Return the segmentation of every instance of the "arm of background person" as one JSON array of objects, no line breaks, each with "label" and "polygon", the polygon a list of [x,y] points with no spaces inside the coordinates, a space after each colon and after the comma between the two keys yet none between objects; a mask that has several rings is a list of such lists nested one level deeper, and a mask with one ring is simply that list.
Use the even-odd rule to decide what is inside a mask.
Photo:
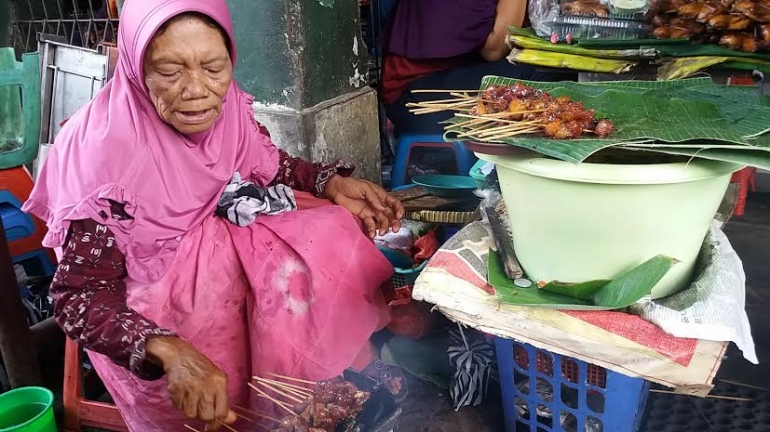
[{"label": "arm of background person", "polygon": [[507,45],[508,26],[515,26],[519,27],[523,24],[527,10],[527,0],[498,0],[494,27],[485,44],[481,50],[481,56],[486,60],[492,62],[500,60],[510,53],[510,49]]},{"label": "arm of background person", "polygon": [[155,335],[171,336],[171,332],[161,328],[126,305],[125,258],[115,244],[114,236],[107,227],[92,220],[82,220],[71,222],[68,239],[49,294],[55,299],[55,319],[67,336],[83,347],[107,356],[116,364],[128,369],[141,379],[152,380],[164,376],[162,367],[146,359],[145,345],[148,337]]}]

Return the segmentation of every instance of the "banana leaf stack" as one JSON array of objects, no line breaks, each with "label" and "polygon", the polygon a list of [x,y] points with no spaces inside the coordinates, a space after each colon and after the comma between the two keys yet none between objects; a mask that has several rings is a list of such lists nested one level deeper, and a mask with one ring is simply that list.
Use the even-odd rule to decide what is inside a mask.
[{"label": "banana leaf stack", "polygon": [[[770,170],[770,98],[760,95],[756,88],[715,85],[708,77],[673,81],[624,81],[593,83],[560,82],[548,83],[520,81],[524,84],[549,92],[553,97],[566,96],[596,111],[596,118],[609,118],[615,125],[615,130],[608,138],[594,138],[558,140],[534,134],[490,140],[534,151],[558,159],[578,164],[595,155],[605,153],[611,149],[637,152],[641,151],[732,162]],[[468,140],[460,135],[474,132],[463,126],[452,127],[465,121],[464,117],[456,117],[449,121],[445,140]],[[519,80],[490,76],[482,81],[481,90],[493,85],[515,85]]]},{"label": "banana leaf stack", "polygon": [[552,43],[537,36],[532,30],[510,27],[509,32],[508,43],[512,50],[508,58],[511,63],[521,63],[544,67],[552,67],[591,72],[620,74],[632,71],[636,66],[660,65],[657,78],[661,80],[669,80],[685,78],[712,67],[724,69],[770,72],[770,55],[740,52],[716,45],[693,44],[687,39],[639,40],[581,40],[575,45]]}]

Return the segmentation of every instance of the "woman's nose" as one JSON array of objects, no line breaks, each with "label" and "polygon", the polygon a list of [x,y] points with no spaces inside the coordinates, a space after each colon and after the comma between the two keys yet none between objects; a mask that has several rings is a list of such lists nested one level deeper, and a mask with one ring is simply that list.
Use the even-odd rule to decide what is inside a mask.
[{"label": "woman's nose", "polygon": [[192,74],[188,80],[185,86],[181,97],[185,100],[195,99],[199,99],[208,97],[208,89],[203,81],[202,77],[197,74]]}]

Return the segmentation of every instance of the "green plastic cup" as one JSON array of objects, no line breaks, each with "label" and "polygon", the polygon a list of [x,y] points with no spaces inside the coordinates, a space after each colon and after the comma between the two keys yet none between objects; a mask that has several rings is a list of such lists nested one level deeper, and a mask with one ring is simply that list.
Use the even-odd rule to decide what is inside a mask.
[{"label": "green plastic cup", "polygon": [[57,432],[53,409],[54,395],[49,389],[38,387],[22,387],[0,395],[0,432]]}]

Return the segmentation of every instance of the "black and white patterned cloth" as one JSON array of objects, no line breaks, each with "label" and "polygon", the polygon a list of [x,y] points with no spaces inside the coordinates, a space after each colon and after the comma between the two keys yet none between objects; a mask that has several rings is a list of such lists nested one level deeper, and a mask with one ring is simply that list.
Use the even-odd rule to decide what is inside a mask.
[{"label": "black and white patterned cloth", "polygon": [[284,185],[278,185],[267,188],[263,188],[252,183],[243,180],[237,171],[226,187],[218,202],[216,212],[218,216],[226,218],[231,222],[242,227],[252,224],[260,214],[269,215],[275,215],[298,209],[292,189]]},{"label": "black and white patterned cloth", "polygon": [[478,406],[485,400],[488,392],[489,382],[494,365],[495,357],[494,350],[490,343],[482,338],[475,340],[466,337],[462,327],[458,324],[459,332],[454,331],[449,332],[457,342],[448,348],[448,353],[450,364],[454,372],[450,384],[450,394],[455,410],[467,406],[473,407]]}]

